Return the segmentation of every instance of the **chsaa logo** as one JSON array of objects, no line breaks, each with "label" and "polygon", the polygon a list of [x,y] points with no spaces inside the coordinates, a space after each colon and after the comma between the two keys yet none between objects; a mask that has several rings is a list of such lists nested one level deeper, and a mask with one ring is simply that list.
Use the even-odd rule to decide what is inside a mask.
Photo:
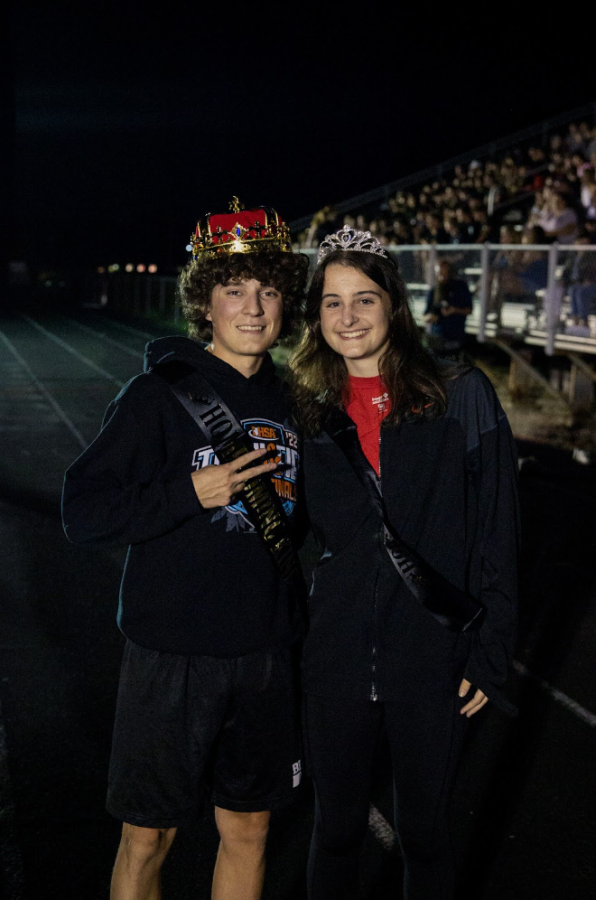
[{"label": "chsaa logo", "polygon": [[[268,420],[255,418],[242,420],[242,424],[252,439],[255,449],[268,449],[279,466],[271,477],[286,514],[290,518],[296,503],[296,485],[299,460],[297,433],[287,423],[283,425]],[[226,531],[255,531],[248,518],[243,502],[239,500],[215,512],[210,521],[214,522],[226,517]],[[192,466],[196,471],[208,465],[216,465],[220,462],[210,445],[196,450],[193,455]]]}]

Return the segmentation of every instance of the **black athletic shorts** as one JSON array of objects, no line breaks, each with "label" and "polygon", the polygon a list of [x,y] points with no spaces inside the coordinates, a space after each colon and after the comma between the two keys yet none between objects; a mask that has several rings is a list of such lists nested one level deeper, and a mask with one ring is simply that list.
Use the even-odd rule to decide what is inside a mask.
[{"label": "black athletic shorts", "polygon": [[232,659],[197,656],[181,656],[149,650],[127,641],[120,679],[109,775],[107,810],[117,818],[130,824],[155,828],[175,827],[183,823],[198,805],[205,789],[210,789],[214,804],[226,810],[250,812],[272,810],[290,803],[300,782],[301,767],[293,654],[290,649],[276,653],[256,653]]}]

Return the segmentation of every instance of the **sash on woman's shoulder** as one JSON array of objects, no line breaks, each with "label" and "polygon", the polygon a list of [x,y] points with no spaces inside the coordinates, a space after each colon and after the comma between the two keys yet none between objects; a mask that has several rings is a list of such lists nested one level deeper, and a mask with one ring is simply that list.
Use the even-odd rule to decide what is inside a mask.
[{"label": "sash on woman's shoulder", "polygon": [[394,567],[414,597],[436,620],[449,629],[458,632],[465,632],[479,629],[486,610],[480,601],[456,587],[427,563],[418,553],[404,543],[388,520],[382,496],[380,479],[362,451],[355,423],[343,410],[334,410],[327,420],[325,431],[344,454],[358,478],[382,522],[385,548]]}]

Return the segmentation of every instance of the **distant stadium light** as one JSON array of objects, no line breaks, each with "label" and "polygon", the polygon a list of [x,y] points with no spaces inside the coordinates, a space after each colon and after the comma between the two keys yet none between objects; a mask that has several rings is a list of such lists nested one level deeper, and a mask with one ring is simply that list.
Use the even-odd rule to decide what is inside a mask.
[{"label": "distant stadium light", "polygon": [[105,267],[101,266],[100,265],[97,269],[97,273],[100,274],[104,274],[105,272]]},{"label": "distant stadium light", "polygon": [[148,272],[151,273],[156,273],[157,271],[157,265],[153,264],[150,264],[148,267]]},{"label": "distant stadium light", "polygon": [[108,272],[113,273],[119,271],[120,267],[119,264],[111,264],[108,268]]},{"label": "distant stadium light", "polygon": [[130,273],[134,271],[134,265],[130,263],[128,263],[127,265],[126,263],[125,270],[126,272]]},{"label": "distant stadium light", "polygon": [[142,273],[145,272],[146,268],[147,267],[143,264],[139,264],[138,266],[137,264],[136,270],[138,273]]}]

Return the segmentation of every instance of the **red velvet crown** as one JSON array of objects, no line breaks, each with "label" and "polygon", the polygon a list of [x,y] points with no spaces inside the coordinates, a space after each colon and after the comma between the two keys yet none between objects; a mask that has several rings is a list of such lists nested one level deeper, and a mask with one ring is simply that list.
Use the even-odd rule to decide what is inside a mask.
[{"label": "red velvet crown", "polygon": [[191,237],[188,249],[192,249],[194,259],[207,256],[213,257],[222,254],[272,251],[292,252],[289,230],[278,214],[272,209],[262,206],[246,211],[235,196],[230,204],[231,213],[208,214],[197,223],[196,231]]}]

